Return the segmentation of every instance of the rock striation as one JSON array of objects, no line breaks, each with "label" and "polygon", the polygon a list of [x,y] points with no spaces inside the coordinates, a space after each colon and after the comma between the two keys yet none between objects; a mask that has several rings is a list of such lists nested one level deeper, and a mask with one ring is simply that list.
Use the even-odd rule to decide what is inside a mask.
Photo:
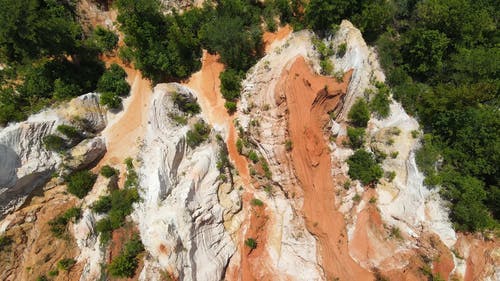
[{"label": "rock striation", "polygon": [[[83,124],[84,128],[90,128],[94,133],[102,130],[106,124],[104,109],[98,104],[98,94],[90,93],[76,98],[64,105],[57,108],[49,109],[32,116],[26,121],[11,124],[0,131],[0,218],[22,205],[32,191],[46,182],[56,170],[63,159],[59,154],[46,149],[43,142],[44,137],[50,134],[55,134],[57,126],[61,124]],[[93,161],[105,151],[102,140],[96,139],[76,147],[87,147],[78,153],[83,158],[80,164],[74,166],[80,168],[82,164],[87,164]]]},{"label": "rock striation", "polygon": [[142,202],[138,204],[133,216],[138,225],[143,243],[150,256],[146,260],[139,280],[158,280],[161,274],[168,274],[180,280],[201,280],[214,281],[222,279],[228,260],[235,251],[235,247],[223,224],[224,208],[218,203],[219,172],[216,166],[218,151],[218,146],[211,136],[209,141],[194,149],[187,147],[185,134],[188,130],[188,126],[177,124],[169,118],[176,110],[170,97],[171,92],[180,92],[184,95],[190,94],[190,90],[178,84],[160,84],[155,87],[149,114],[149,122],[140,155],[141,166],[139,170]]}]

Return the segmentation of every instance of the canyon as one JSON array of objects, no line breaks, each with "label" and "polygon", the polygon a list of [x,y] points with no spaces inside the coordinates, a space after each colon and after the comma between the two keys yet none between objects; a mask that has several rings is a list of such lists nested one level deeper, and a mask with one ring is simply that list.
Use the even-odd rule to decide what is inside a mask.
[{"label": "canyon", "polygon": [[[344,19],[334,36],[324,39],[324,43],[334,49],[345,42],[346,54],[328,57],[337,73],[336,77],[321,75],[320,56],[314,42],[315,34],[307,30],[294,32],[288,25],[264,36],[265,54],[246,74],[237,111],[232,115],[225,110],[219,75],[225,69],[218,55],[204,50],[201,69],[183,81],[153,85],[131,66],[123,63],[116,57],[103,58],[107,64],[114,62],[124,67],[131,90],[120,111],[109,111],[98,103],[99,93],[89,93],[31,116],[27,121],[11,124],[0,130],[0,234],[13,240],[13,247],[0,253],[0,280],[34,280],[56,266],[60,258],[73,257],[77,263],[70,271],[61,273],[52,280],[115,280],[105,274],[105,266],[122,246],[125,237],[138,232],[145,249],[134,276],[126,280],[429,280],[437,276],[446,280],[500,280],[500,245],[496,237],[455,232],[448,217],[446,205],[435,190],[427,188],[415,162],[415,152],[421,145],[420,138],[412,135],[419,130],[418,122],[391,98],[390,116],[382,119],[372,116],[368,123],[366,149],[398,154],[382,161],[383,170],[396,172],[393,179],[383,178],[373,187],[349,180],[347,159],[355,151],[342,143],[347,138],[348,112],[356,100],[385,79],[375,50],[366,44],[359,30]],[[112,183],[123,190],[128,172],[125,162],[130,156],[137,171],[140,198],[127,220],[127,227],[114,232],[109,248],[100,244],[96,224],[103,216],[92,211],[91,207]],[[70,169],[90,168],[97,174],[105,164],[119,170],[116,182],[99,175],[90,193],[80,200],[66,193],[63,179]],[[88,130],[85,137],[66,154],[51,152],[44,147],[42,140],[61,124],[80,124],[82,119]],[[52,237],[47,222],[74,205],[82,209],[81,219],[69,223],[69,239]],[[186,115],[186,122],[179,122],[174,116],[184,116],[174,102],[174,94],[196,100],[202,111],[198,114]],[[197,147],[190,147],[186,135],[195,123],[204,121],[211,129],[206,140]],[[227,171],[222,172],[219,164],[225,154],[231,163]],[[111,11],[98,20],[110,22],[113,16]],[[249,158],[250,151],[258,155],[258,162]],[[238,141],[244,142],[243,148],[238,148]],[[249,238],[257,244],[249,247]]]}]

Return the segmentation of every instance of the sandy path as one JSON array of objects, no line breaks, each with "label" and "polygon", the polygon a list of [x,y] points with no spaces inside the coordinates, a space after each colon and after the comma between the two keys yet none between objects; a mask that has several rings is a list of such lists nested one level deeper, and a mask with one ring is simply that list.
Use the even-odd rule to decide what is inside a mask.
[{"label": "sandy path", "polygon": [[129,100],[124,101],[124,107],[123,112],[118,113],[102,133],[106,139],[107,151],[105,155],[98,164],[97,168],[105,164],[116,165],[121,165],[126,158],[130,157],[134,158],[137,154],[139,150],[139,143],[141,138],[145,135],[145,131],[148,119],[148,111],[150,99],[152,91],[150,82],[141,75],[140,71],[131,68],[124,65],[116,58],[105,59],[107,64],[116,63],[123,67],[128,76],[127,80],[131,86],[131,90]]},{"label": "sandy path", "polygon": [[219,56],[210,54],[204,50],[202,61],[202,68],[197,72],[192,75],[185,85],[193,90],[197,93],[198,101],[203,113],[206,117],[208,122],[213,126],[219,129],[224,129],[227,133],[227,144],[229,155],[240,175],[245,186],[248,186],[250,182],[250,177],[246,158],[240,155],[237,150],[236,145],[237,136],[233,121],[235,117],[228,114],[224,106],[225,101],[220,92],[220,82],[219,75],[224,69],[224,65],[218,61]]},{"label": "sandy path", "polygon": [[346,73],[343,83],[336,83],[334,79],[329,77],[324,77],[314,74],[303,57],[298,57],[288,70],[284,70],[280,81],[277,85],[276,91],[285,91],[289,113],[289,132],[294,145],[292,152],[292,159],[294,167],[304,193],[304,199],[303,212],[308,230],[317,238],[321,262],[328,280],[336,278],[343,280],[373,280],[372,275],[355,262],[349,254],[343,214],[336,210],[334,192],[334,182],[331,176],[331,166],[330,153],[323,130],[325,123],[327,112],[333,109],[339,102],[340,98],[346,91],[352,72]]}]

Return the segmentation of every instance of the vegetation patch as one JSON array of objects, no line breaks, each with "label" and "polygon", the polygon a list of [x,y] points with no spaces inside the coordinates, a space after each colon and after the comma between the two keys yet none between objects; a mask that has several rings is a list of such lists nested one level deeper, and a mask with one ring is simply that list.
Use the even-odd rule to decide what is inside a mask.
[{"label": "vegetation patch", "polygon": [[62,214],[49,221],[48,224],[53,235],[58,238],[64,238],[67,233],[67,225],[70,221],[74,221],[75,222],[80,218],[81,214],[81,209],[76,207],[74,207],[69,209]]},{"label": "vegetation patch", "polygon": [[193,128],[186,133],[186,141],[188,145],[192,148],[193,148],[199,145],[208,139],[210,131],[210,127],[202,120],[199,120],[198,122],[194,124]]},{"label": "vegetation patch", "polygon": [[257,241],[253,238],[247,238],[245,241],[245,245],[251,249],[253,250],[254,249],[257,247]]},{"label": "vegetation patch", "polygon": [[368,122],[370,118],[370,113],[369,109],[368,104],[364,99],[360,98],[352,105],[352,106],[348,114],[348,117],[353,125],[357,127],[366,127]]},{"label": "vegetation patch", "polygon": [[72,194],[81,199],[85,197],[92,188],[98,176],[94,174],[88,170],[81,170],[83,171],[78,171],[72,174],[66,178],[67,182],[67,188],[68,192]]},{"label": "vegetation patch", "polygon": [[144,251],[144,247],[138,235],[136,235],[126,242],[122,250],[118,256],[114,258],[108,266],[108,270],[111,276],[115,277],[119,277],[123,278],[128,277],[130,278],[134,276],[139,263],[138,256],[140,253]]},{"label": "vegetation patch", "polygon": [[57,267],[60,269],[65,271],[69,271],[76,263],[76,262],[77,261],[72,258],[65,258],[59,261],[58,260]]},{"label": "vegetation patch", "polygon": [[190,96],[178,93],[172,93],[171,97],[175,105],[182,111],[191,115],[194,115],[199,113],[201,109],[197,102],[195,98]]},{"label": "vegetation patch", "polygon": [[100,171],[101,175],[102,175],[107,178],[111,178],[112,177],[118,173],[118,170],[108,165],[104,165],[101,169]]},{"label": "vegetation patch", "polygon": [[349,170],[348,175],[353,179],[360,180],[362,184],[367,185],[376,183],[383,175],[383,171],[379,164],[376,161],[373,155],[365,150],[359,148],[347,161],[349,166]]}]

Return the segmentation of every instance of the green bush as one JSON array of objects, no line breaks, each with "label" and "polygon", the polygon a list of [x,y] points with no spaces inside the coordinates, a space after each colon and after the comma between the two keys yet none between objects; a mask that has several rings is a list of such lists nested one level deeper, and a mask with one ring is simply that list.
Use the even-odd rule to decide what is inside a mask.
[{"label": "green bush", "polygon": [[186,133],[186,141],[188,145],[192,148],[196,147],[197,146],[206,140],[207,140],[210,132],[210,128],[209,127],[204,121],[201,120],[194,124],[193,128]]},{"label": "green bush", "polygon": [[100,99],[99,103],[104,106],[108,106],[108,108],[114,109],[118,109],[122,104],[122,102],[119,96],[112,92],[104,92],[100,94]]},{"label": "green bush", "polygon": [[349,170],[348,175],[353,179],[359,180],[365,185],[375,183],[383,176],[383,171],[379,164],[375,161],[374,156],[370,153],[362,149],[358,149],[347,161],[349,166]]},{"label": "green bush", "polygon": [[69,99],[83,92],[83,91],[79,85],[73,83],[69,83],[62,80],[62,79],[59,78],[54,81],[54,86],[53,95],[56,100],[60,100],[60,101]]},{"label": "green bush", "polygon": [[103,74],[99,80],[97,84],[97,91],[101,93],[109,92],[113,93],[118,96],[125,96],[129,94],[130,90],[130,86],[126,80],[127,75],[124,69],[117,64],[113,63]]},{"label": "green bush", "polygon": [[270,180],[272,179],[272,174],[270,170],[269,166],[265,158],[264,157],[260,157],[260,159],[259,159],[262,166],[262,168],[264,172],[265,177]]},{"label": "green bush", "polygon": [[221,92],[224,98],[228,101],[234,101],[240,97],[242,76],[236,70],[232,69],[227,69],[220,73],[221,88]]},{"label": "green bush", "polygon": [[93,31],[93,32],[90,39],[95,46],[102,52],[110,52],[116,48],[119,39],[117,35],[113,32],[101,26],[97,26]]},{"label": "green bush", "polygon": [[64,139],[56,135],[48,135],[43,138],[43,142],[46,149],[59,152],[64,150],[65,148],[66,150],[66,144]]},{"label": "green bush", "polygon": [[253,150],[251,150],[248,155],[248,157],[253,163],[257,163],[259,160],[258,154]]},{"label": "green bush", "polygon": [[263,206],[263,202],[260,200],[256,198],[253,198],[251,201],[251,205],[256,206]]},{"label": "green bush", "polygon": [[370,114],[368,105],[364,99],[359,98],[352,106],[348,114],[348,117],[353,125],[359,127],[366,127],[368,122],[370,118]]},{"label": "green bush", "polygon": [[68,192],[76,196],[81,199],[85,197],[92,188],[98,176],[87,170],[83,170],[74,173],[70,175],[67,179],[67,188]]},{"label": "green bush", "polygon": [[236,112],[237,108],[237,106],[236,102],[228,101],[226,101],[224,105],[230,115],[231,115]]},{"label": "green bush", "polygon": [[119,256],[112,260],[112,262],[108,265],[108,269],[110,274],[115,277],[129,277],[129,278],[133,277],[137,268],[138,264],[138,260],[137,256],[144,250],[142,243],[137,235],[125,244],[125,245]]},{"label": "green bush", "polygon": [[355,149],[362,147],[364,143],[365,135],[365,129],[363,128],[356,128],[348,127],[347,129],[347,133],[351,147]]},{"label": "green bush", "polygon": [[101,169],[100,174],[107,178],[110,178],[118,173],[118,171],[117,170],[113,168],[108,165],[104,165]]},{"label": "green bush", "polygon": [[94,212],[99,213],[106,213],[110,211],[112,207],[112,203],[111,196],[100,196],[98,200],[97,201],[93,203],[92,207],[91,207]]},{"label": "green bush", "polygon": [[245,245],[252,249],[255,249],[257,247],[257,243],[255,239],[253,238],[247,238],[245,241]]},{"label": "green bush", "polygon": [[190,96],[185,95],[177,93],[172,93],[172,99],[175,105],[182,111],[192,115],[197,114],[199,113],[201,109],[196,100],[196,99]]},{"label": "green bush", "polygon": [[52,269],[54,270],[50,270],[48,273],[49,276],[52,277],[58,276],[59,272],[58,269]]},{"label": "green bush", "polygon": [[80,208],[72,207],[66,211],[62,214],[56,217],[48,222],[49,227],[54,236],[58,238],[63,238],[66,233],[67,228],[66,228],[68,223],[73,219],[75,220],[75,221],[79,219],[81,215],[81,210]]},{"label": "green bush", "polygon": [[114,230],[111,224],[111,222],[109,218],[103,218],[97,222],[95,228],[96,232],[100,234],[100,241],[102,245],[106,245],[110,240],[112,231]]},{"label": "green bush", "polygon": [[71,258],[65,258],[59,261],[58,260],[57,267],[60,269],[65,271],[69,271],[76,263],[76,260],[75,260]]},{"label": "green bush", "polygon": [[291,140],[287,140],[285,143],[285,148],[287,152],[288,150],[288,152],[292,150],[293,148],[293,144]]},{"label": "green bush", "polygon": [[239,154],[242,154],[244,145],[243,146],[243,141],[240,139],[239,138],[236,142],[236,147]]},{"label": "green bush", "polygon": [[369,106],[372,112],[376,113],[379,117],[384,118],[388,117],[390,114],[390,106],[389,93],[389,89],[385,84],[381,83],[376,83],[377,91],[371,101]]},{"label": "green bush", "polygon": [[82,136],[78,129],[74,127],[69,125],[62,124],[57,126],[57,131],[61,133],[70,139],[75,140],[77,140],[81,138]]},{"label": "green bush", "polygon": [[344,41],[344,43],[341,43],[338,47],[336,55],[341,58],[344,57],[345,54],[347,50],[347,45]]}]

